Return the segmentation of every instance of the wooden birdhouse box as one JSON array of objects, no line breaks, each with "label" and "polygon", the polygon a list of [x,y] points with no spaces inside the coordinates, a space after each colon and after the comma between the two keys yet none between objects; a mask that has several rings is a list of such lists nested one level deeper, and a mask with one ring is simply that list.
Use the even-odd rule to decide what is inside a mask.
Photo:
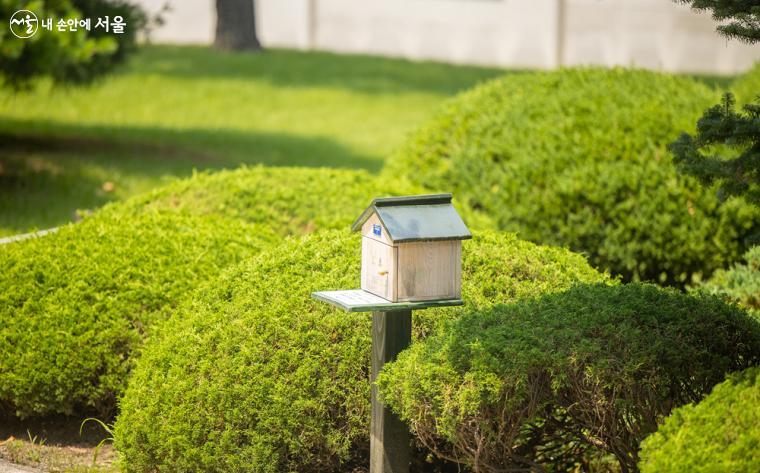
[{"label": "wooden birdhouse box", "polygon": [[403,197],[379,198],[374,200],[352,226],[352,231],[362,231],[361,289],[393,302],[459,299],[461,295],[461,241],[473,237],[451,202],[452,194],[440,194]]}]

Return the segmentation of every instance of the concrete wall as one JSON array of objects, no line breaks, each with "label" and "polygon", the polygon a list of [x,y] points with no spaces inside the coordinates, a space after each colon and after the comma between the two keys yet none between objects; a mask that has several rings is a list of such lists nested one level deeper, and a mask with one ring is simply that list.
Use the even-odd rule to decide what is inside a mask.
[{"label": "concrete wall", "polygon": [[668,0],[567,0],[565,19],[566,31],[562,58],[563,64],[633,65],[657,70],[727,74],[747,70],[760,56],[760,46],[749,46],[734,40],[728,42],[715,31],[716,23],[707,15],[697,15],[687,7]]},{"label": "concrete wall", "polygon": [[210,44],[213,40],[213,29],[215,25],[215,6],[213,0],[133,0],[140,4],[149,12],[153,14],[161,10],[164,3],[169,5],[170,11],[164,15],[165,24],[151,33],[151,41],[161,43],[198,44]]},{"label": "concrete wall", "polygon": [[[751,46],[723,39],[715,31],[715,23],[706,15],[697,15],[687,7],[664,0],[256,0],[260,38],[268,46],[361,53],[517,68],[552,68],[562,65],[613,65],[636,66],[665,71],[728,74],[744,71],[760,58],[760,46]],[[167,24],[153,33],[153,41],[160,42],[209,44],[213,39],[214,5],[213,0],[169,0],[173,10],[166,16]],[[167,0],[138,0],[153,11]]]},{"label": "concrete wall", "polygon": [[[557,42],[557,0],[436,0],[319,0],[316,12],[316,48],[333,51],[350,52],[364,52],[417,59],[432,59],[452,62],[500,65],[512,67],[534,67],[549,68],[555,65],[555,46]],[[264,5],[278,0],[260,0]]]}]

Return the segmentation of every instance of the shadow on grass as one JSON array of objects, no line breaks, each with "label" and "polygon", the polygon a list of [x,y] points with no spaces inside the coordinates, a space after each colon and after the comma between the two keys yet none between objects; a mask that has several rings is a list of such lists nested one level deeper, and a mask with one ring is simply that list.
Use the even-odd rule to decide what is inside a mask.
[{"label": "shadow on grass", "polygon": [[[365,169],[376,173],[382,166],[382,160],[372,156],[363,155],[327,137],[252,131],[239,131],[224,129],[173,129],[161,127],[98,126],[74,124],[41,120],[5,120],[3,127],[6,131],[0,132],[0,153],[4,150],[91,153],[111,152],[135,155],[145,173],[151,174],[154,169],[170,169],[190,171],[194,168],[213,168],[236,167],[242,164],[261,164],[273,166],[337,167]],[[156,158],[151,162],[142,162],[147,158]]]},{"label": "shadow on grass", "polygon": [[112,192],[103,189],[104,182],[99,180],[77,161],[45,152],[15,150],[7,146],[4,137],[0,137],[0,208],[0,237],[40,229],[48,228],[77,219],[77,210],[102,206],[115,198]]},{"label": "shadow on grass", "polygon": [[382,165],[381,160],[359,154],[328,138],[299,136],[285,134],[196,129],[179,131],[159,128],[116,128],[70,125],[64,123],[12,121],[6,125],[11,129],[31,131],[0,133],[0,236],[55,226],[74,220],[79,209],[94,209],[114,200],[121,200],[153,188],[174,179],[189,176],[194,170],[235,168],[243,164],[263,164],[271,166],[338,167],[378,171]]},{"label": "shadow on grass", "polygon": [[331,53],[314,51],[304,52],[290,50],[272,49],[257,53],[244,52],[226,53],[203,47],[171,46],[146,46],[125,71],[172,76],[189,79],[210,78],[253,80],[265,80],[276,86],[295,87],[331,87],[369,93],[389,93],[422,92],[448,96],[472,87],[476,83],[512,72],[497,68],[457,65],[429,61],[421,62],[375,56]]}]

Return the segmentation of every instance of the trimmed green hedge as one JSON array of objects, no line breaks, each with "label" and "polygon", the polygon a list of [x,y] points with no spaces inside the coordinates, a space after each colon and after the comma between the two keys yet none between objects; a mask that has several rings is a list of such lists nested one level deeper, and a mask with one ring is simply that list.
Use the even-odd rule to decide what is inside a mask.
[{"label": "trimmed green hedge", "polygon": [[561,71],[512,74],[475,88],[453,100],[390,159],[383,173],[388,177],[401,176],[430,190],[453,191],[461,205],[493,219],[493,227],[517,232],[520,237],[536,242],[565,246],[588,255],[591,264],[623,276],[627,280],[650,280],[683,286],[699,275],[708,275],[738,259],[760,232],[760,210],[735,199],[720,206],[715,192],[676,172],[666,146],[684,130],[692,130],[701,112],[718,101],[718,94],[694,80],[645,71],[618,69],[566,69]]},{"label": "trimmed green hedge", "polygon": [[694,473],[723,472],[760,472],[760,366],[728,376],[726,381],[716,386],[710,395],[696,405],[692,404],[677,409],[667,418],[662,426],[642,443],[640,468],[643,473],[671,473],[690,472]]},{"label": "trimmed green hedge", "polygon": [[[292,240],[232,269],[178,311],[162,329],[161,335],[146,345],[122,401],[115,428],[116,444],[127,472],[170,471],[350,471],[353,466],[366,463],[368,454],[370,314],[348,314],[309,298],[312,291],[359,287],[361,238],[342,229]],[[463,297],[471,308],[562,290],[576,281],[603,281],[607,278],[589,267],[584,258],[561,249],[540,247],[517,240],[514,236],[476,233],[474,240],[463,243]],[[415,337],[434,331],[437,324],[460,312],[457,308],[415,311]]]},{"label": "trimmed green hedge", "polygon": [[735,301],[760,320],[760,245],[749,250],[744,256],[744,261],[735,264],[729,268],[716,271],[710,279],[697,288],[712,294],[722,294]]},{"label": "trimmed green hedge", "polygon": [[202,174],[124,203],[109,206],[80,223],[63,227],[59,232],[40,238],[0,246],[0,381],[0,410],[22,416],[93,411],[107,416],[126,385],[126,377],[133,364],[132,356],[153,324],[165,318],[194,288],[216,277],[227,266],[256,255],[265,244],[278,240],[278,236],[309,231],[318,227],[347,227],[372,197],[399,192],[364,172],[329,170],[251,168],[212,174]]},{"label": "trimmed green hedge", "polygon": [[[323,168],[317,169],[256,166],[211,173],[199,173],[188,179],[181,180],[135,198],[117,207],[119,212],[133,212],[148,209],[158,209],[198,215],[219,215],[238,220],[265,225],[282,235],[300,234],[318,229],[347,229],[375,196],[421,194],[419,187],[405,185],[395,180],[382,180],[366,172]],[[477,225],[479,217],[458,205],[456,195],[454,201],[468,225]]]},{"label": "trimmed green hedge", "polygon": [[3,269],[0,285],[0,403],[4,411],[23,417],[54,413],[70,414],[78,410],[95,410],[102,414],[109,412],[126,383],[126,376],[132,364],[131,356],[152,324],[166,316],[174,305],[198,284],[217,275],[220,269],[260,250],[265,242],[274,240],[273,235],[265,228],[213,216],[198,217],[160,212],[148,212],[121,218],[104,215],[87,219],[79,224],[66,226],[54,234],[0,247],[0,265]]},{"label": "trimmed green hedge", "polygon": [[760,325],[740,310],[712,296],[695,297],[634,282],[623,286],[579,285],[566,292],[475,311],[453,322],[446,330],[412,346],[384,369],[377,382],[386,403],[411,425],[415,436],[439,456],[458,459],[480,472],[510,471],[540,464],[552,470],[588,469],[587,461],[604,453],[614,455],[624,471],[636,471],[638,443],[657,428],[657,420],[678,406],[700,399],[729,372],[760,362]]}]

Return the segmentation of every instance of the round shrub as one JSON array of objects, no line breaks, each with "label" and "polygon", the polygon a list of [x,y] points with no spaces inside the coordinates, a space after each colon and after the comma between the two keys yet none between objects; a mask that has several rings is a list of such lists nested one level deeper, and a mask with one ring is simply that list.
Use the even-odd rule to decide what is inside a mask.
[{"label": "round shrub", "polygon": [[690,404],[674,410],[659,429],[642,442],[640,468],[643,473],[654,472],[660,473],[681,472],[705,473],[710,472],[760,472],[760,393],[760,366],[728,376],[726,381],[716,386],[710,395],[697,404]]},{"label": "round shrub", "polygon": [[728,269],[716,271],[710,279],[698,288],[713,294],[721,294],[737,302],[760,320],[760,246],[755,246],[745,254],[743,263],[737,263]]},{"label": "round shrub", "polygon": [[[246,262],[226,272],[218,281],[198,293],[194,301],[183,306],[145,347],[122,401],[115,428],[116,444],[127,472],[168,471],[350,471],[355,464],[367,462],[370,412],[369,368],[371,317],[367,314],[348,314],[309,298],[312,291],[359,287],[360,268],[360,237],[343,230],[313,234],[264,251],[254,262]],[[603,281],[607,278],[589,267],[582,257],[561,249],[540,247],[517,240],[514,236],[476,233],[474,240],[465,243],[463,251],[463,297],[471,308],[565,289],[575,281]],[[455,316],[459,308],[415,311],[414,324],[416,337],[434,331],[440,320]]]},{"label": "round shrub", "polygon": [[388,161],[385,176],[405,176],[410,182],[432,190],[453,191],[461,205],[491,218],[494,227],[517,232],[520,237],[537,242],[565,246],[588,255],[591,264],[623,276],[625,280],[651,280],[679,286],[691,281],[692,276],[709,273],[738,259],[753,239],[760,236],[760,211],[736,199],[721,205],[714,192],[676,171],[666,147],[681,131],[692,130],[701,112],[718,101],[718,94],[694,80],[639,70],[566,69],[561,71],[513,74],[477,87],[453,100]]},{"label": "round shrub", "polygon": [[480,472],[516,471],[542,465],[553,471],[587,467],[586,461],[603,453],[615,455],[623,471],[636,471],[638,443],[657,428],[657,420],[677,406],[699,400],[730,371],[744,368],[760,361],[760,326],[744,312],[711,296],[692,297],[676,292],[638,283],[620,286],[580,285],[560,293],[474,311],[450,324],[447,329],[412,346],[384,369],[377,382],[385,402],[410,424],[417,439],[440,456],[459,460]]},{"label": "round shrub", "polygon": [[[137,197],[117,207],[118,212],[131,212],[156,209],[199,215],[221,215],[238,220],[266,225],[282,235],[300,234],[318,229],[347,229],[373,197],[391,195],[407,195],[421,193],[419,189],[393,180],[382,180],[364,171],[354,171],[323,168],[322,169],[250,167],[244,167],[233,171],[209,172],[200,173]],[[463,209],[463,217],[470,225],[478,219]]]},{"label": "round shrub", "polygon": [[95,410],[106,414],[113,406],[131,366],[130,355],[139,345],[148,328],[167,313],[194,285],[216,275],[219,269],[257,251],[272,236],[268,229],[216,217],[182,216],[158,212],[148,212],[122,219],[104,215],[87,219],[79,224],[66,226],[49,236],[10,244],[0,249],[0,267],[4,268],[0,285],[0,402],[4,410],[22,417],[54,413],[70,414],[77,410]]},{"label": "round shrub", "polygon": [[108,416],[124,387],[133,362],[132,356],[153,323],[165,317],[196,286],[216,277],[224,267],[256,255],[264,244],[277,240],[276,236],[309,231],[322,225],[346,227],[372,197],[398,192],[364,172],[329,170],[248,168],[211,174],[201,174],[124,203],[111,205],[77,224],[66,226],[54,235],[0,246],[0,368],[0,410],[22,416],[93,411]]}]

